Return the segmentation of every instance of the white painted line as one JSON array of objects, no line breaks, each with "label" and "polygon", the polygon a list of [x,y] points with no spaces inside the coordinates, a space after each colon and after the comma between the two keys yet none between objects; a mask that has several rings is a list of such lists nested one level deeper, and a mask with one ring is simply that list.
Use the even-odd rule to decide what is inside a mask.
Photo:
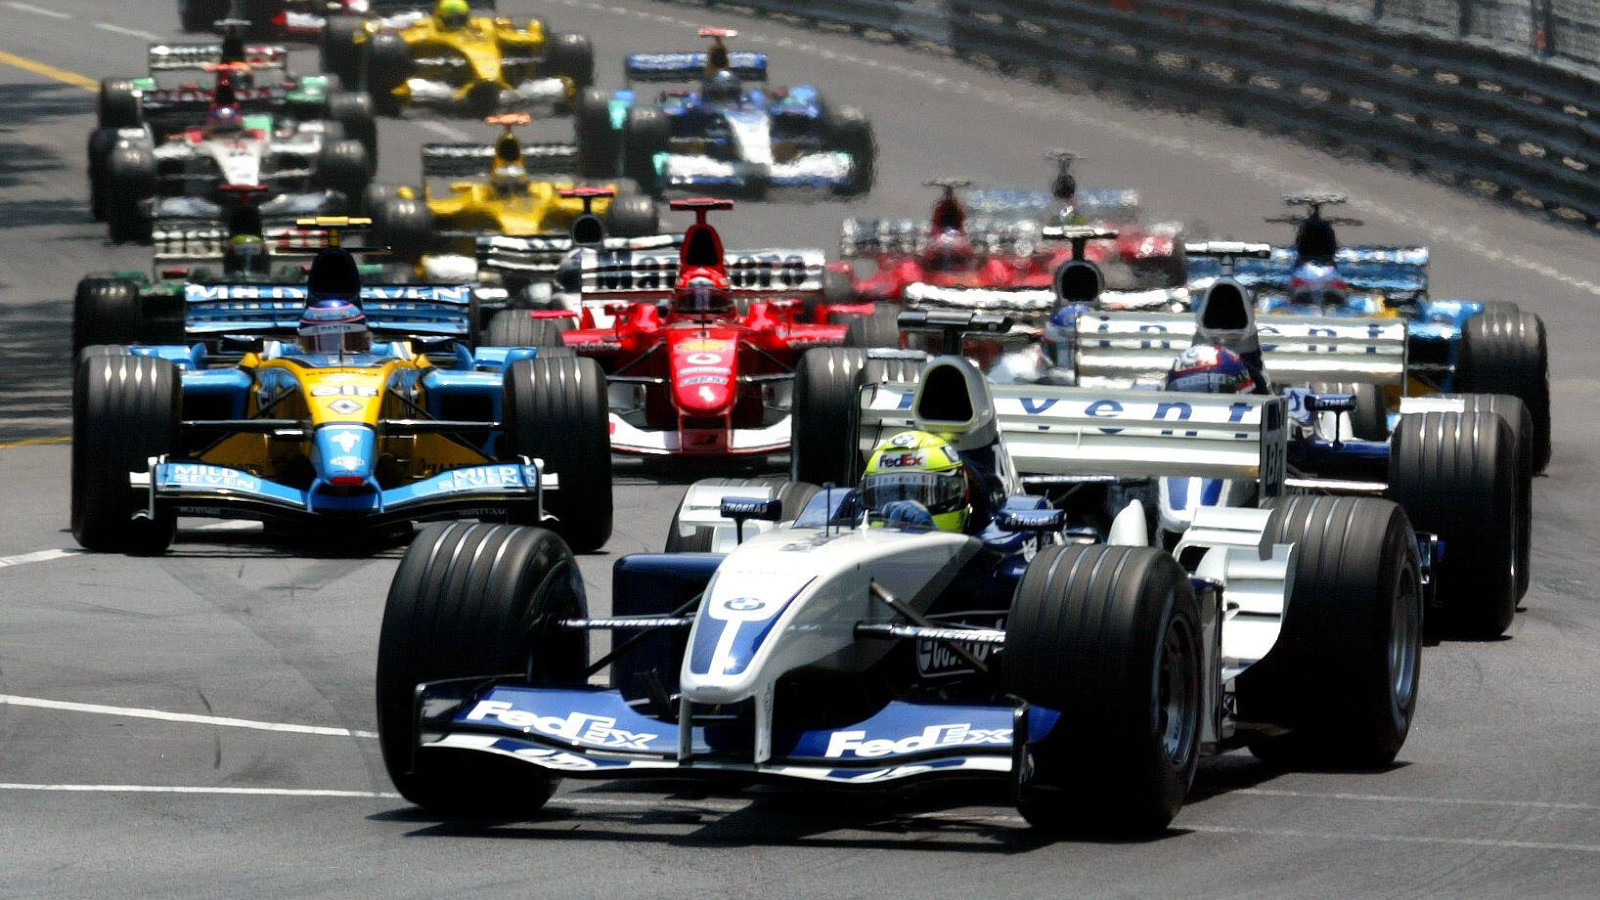
[{"label": "white painted line", "polygon": [[69,14],[21,2],[13,2],[13,0],[6,0],[4,5],[22,12],[63,20],[73,18]]},{"label": "white painted line", "polygon": [[8,557],[0,557],[0,568],[2,568],[52,560],[81,554],[86,551],[75,548],[55,549],[39,551]]},{"label": "white painted line", "polygon": [[1240,795],[1305,799],[1421,805],[1460,806],[1483,806],[1488,807],[1583,811],[1600,811],[1600,804],[1576,802],[1506,800],[1368,794],[1335,792],[1312,792],[1265,788],[1246,788],[1226,792]]},{"label": "white painted line", "polygon": [[343,737],[376,738],[375,732],[332,727],[270,722],[204,715],[170,712],[158,710],[78,703],[0,694],[0,704],[24,707],[157,720],[274,732]]},{"label": "white painted line", "polygon": [[1173,828],[1208,834],[1241,835],[1264,837],[1308,838],[1317,840],[1370,842],[1409,845],[1434,845],[1502,849],[1561,851],[1600,854],[1600,845],[1456,837],[1441,837],[1371,833],[1320,832],[1295,829],[1268,829],[1202,825],[1187,825],[1180,822],[1174,824]]},{"label": "white painted line", "polygon": [[376,799],[398,799],[400,795],[392,792],[353,791],[343,790],[215,787],[199,786],[180,786],[56,784],[0,783],[0,790],[20,791],[84,793],[158,793],[203,795],[310,797]]},{"label": "white painted line", "polygon": [[109,32],[125,35],[149,41],[161,41],[162,36],[151,32],[102,22],[93,24],[95,28]]},{"label": "white painted line", "polygon": [[419,120],[420,127],[453,141],[466,141],[471,139],[471,135],[462,130],[437,121],[425,120]]}]

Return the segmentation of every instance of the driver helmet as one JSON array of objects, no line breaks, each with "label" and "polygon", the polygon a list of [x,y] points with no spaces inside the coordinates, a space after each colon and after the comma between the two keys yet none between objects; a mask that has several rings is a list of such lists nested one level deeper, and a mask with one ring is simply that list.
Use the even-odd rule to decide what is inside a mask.
[{"label": "driver helmet", "polygon": [[368,352],[371,347],[371,335],[361,308],[349,299],[328,298],[311,301],[303,314],[298,327],[299,347],[304,353],[338,355]]},{"label": "driver helmet", "polygon": [[266,276],[269,271],[268,249],[265,241],[260,235],[247,234],[231,236],[224,248],[223,259],[225,272],[232,275]]},{"label": "driver helmet", "polygon": [[221,105],[212,109],[208,114],[204,130],[207,135],[225,135],[241,133],[244,129],[243,118],[238,108],[230,105]]},{"label": "driver helmet", "polygon": [[1212,345],[1197,345],[1185,349],[1174,362],[1166,376],[1164,389],[1168,391],[1219,394],[1244,394],[1256,392],[1258,383],[1254,372],[1240,355],[1229,349]]},{"label": "driver helmet", "polygon": [[530,184],[530,177],[525,167],[519,163],[497,165],[490,175],[490,183],[496,195],[502,199],[509,199],[526,192]]},{"label": "driver helmet", "polygon": [[917,526],[953,533],[965,533],[972,515],[969,472],[959,453],[943,438],[923,431],[905,431],[880,443],[869,458],[860,489],[861,503],[870,515],[889,525]]},{"label": "driver helmet", "polygon": [[739,77],[733,71],[722,69],[713,74],[703,87],[703,98],[706,102],[716,104],[739,104],[743,96],[743,86]]},{"label": "driver helmet", "polygon": [[960,232],[945,231],[936,235],[928,244],[924,254],[925,265],[931,270],[951,272],[964,270],[970,266],[974,253],[971,242]]},{"label": "driver helmet", "polygon": [[674,300],[675,309],[678,313],[692,315],[713,315],[731,312],[734,307],[727,277],[713,268],[697,268],[686,272],[677,289]]},{"label": "driver helmet", "polygon": [[1292,302],[1298,305],[1316,306],[1322,308],[1343,308],[1349,300],[1349,283],[1333,266],[1316,263],[1306,263],[1297,267],[1291,275],[1290,292]]},{"label": "driver helmet", "polygon": [[466,27],[470,20],[471,10],[468,0],[439,0],[434,12],[434,22],[437,28],[443,31],[455,31]]}]

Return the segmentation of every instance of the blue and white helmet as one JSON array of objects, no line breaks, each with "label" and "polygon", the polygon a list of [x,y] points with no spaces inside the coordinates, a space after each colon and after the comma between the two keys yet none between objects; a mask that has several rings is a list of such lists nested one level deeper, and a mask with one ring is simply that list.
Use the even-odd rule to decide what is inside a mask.
[{"label": "blue and white helmet", "polygon": [[336,298],[325,298],[312,301],[303,313],[298,327],[299,345],[303,352],[318,354],[341,354],[366,352],[371,347],[371,337],[363,311],[357,304],[348,299]]},{"label": "blue and white helmet", "polygon": [[1168,391],[1221,394],[1245,394],[1254,392],[1258,386],[1255,374],[1240,355],[1226,348],[1210,345],[1196,345],[1188,348],[1175,360],[1166,377],[1165,387]]},{"label": "blue and white helmet", "polygon": [[1291,301],[1296,304],[1314,306],[1321,308],[1342,308],[1347,304],[1350,290],[1349,282],[1332,266],[1319,263],[1304,263],[1295,268],[1291,275],[1290,288]]}]

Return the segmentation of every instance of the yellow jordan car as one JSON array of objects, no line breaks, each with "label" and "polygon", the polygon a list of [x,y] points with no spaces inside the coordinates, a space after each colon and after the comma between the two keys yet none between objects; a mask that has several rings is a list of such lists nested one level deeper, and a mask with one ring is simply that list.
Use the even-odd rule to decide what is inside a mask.
[{"label": "yellow jordan car", "polygon": [[431,14],[412,8],[391,15],[366,18],[334,17],[325,29],[322,56],[324,69],[370,92],[378,112],[395,116],[414,106],[477,115],[507,108],[554,114],[570,112],[578,93],[593,82],[593,49],[586,35],[551,35],[539,20],[531,20],[523,27],[465,0],[440,0]]},{"label": "yellow jordan car", "polygon": [[574,226],[587,219],[595,240],[605,235],[627,238],[657,234],[659,213],[652,198],[632,193],[633,186],[627,182],[591,183],[578,181],[573,174],[582,151],[573,145],[554,143],[523,144],[513,130],[531,121],[525,112],[490,116],[486,121],[505,129],[495,144],[431,143],[422,147],[422,187],[375,188],[368,197],[378,241],[391,248],[396,257],[418,265],[418,276],[429,282],[461,283],[478,280],[479,247],[497,237],[538,238],[549,272],[529,272],[529,276],[554,275],[556,265],[574,245]]}]

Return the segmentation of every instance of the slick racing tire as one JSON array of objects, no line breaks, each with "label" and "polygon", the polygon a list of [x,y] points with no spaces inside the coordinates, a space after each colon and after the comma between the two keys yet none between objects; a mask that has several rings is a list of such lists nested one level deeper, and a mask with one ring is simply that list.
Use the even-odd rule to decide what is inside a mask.
[{"label": "slick racing tire", "polygon": [[605,376],[596,362],[586,358],[539,358],[517,361],[507,370],[504,381],[502,458],[509,461],[524,457],[543,460],[545,467],[559,478],[559,489],[544,494],[544,507],[556,520],[545,524],[557,531],[577,552],[592,552],[602,548],[612,533],[613,513],[609,419]]},{"label": "slick racing tire", "polygon": [[607,232],[614,237],[644,237],[660,233],[659,219],[660,213],[654,198],[642,195],[618,196],[612,200],[606,214]]},{"label": "slick racing tire", "polygon": [[368,186],[371,182],[373,167],[364,144],[357,140],[340,140],[324,143],[318,162],[316,182],[324,188],[341,193],[345,199],[347,211],[353,213],[362,211],[356,208],[364,203]]},{"label": "slick racing tire", "polygon": [[108,171],[110,158],[119,140],[118,129],[113,127],[99,127],[91,132],[88,142],[87,151],[91,214],[96,222],[105,222],[109,186]]},{"label": "slick racing tire", "polygon": [[1519,600],[1526,595],[1531,583],[1532,507],[1532,483],[1535,454],[1533,417],[1519,398],[1508,395],[1480,394],[1440,395],[1444,398],[1462,401],[1467,412],[1492,413],[1501,417],[1511,431],[1517,462],[1515,466],[1517,481],[1519,525],[1517,571],[1517,596]]},{"label": "slick racing tire", "polygon": [[73,350],[75,355],[89,345],[105,345],[119,342],[136,343],[143,341],[141,300],[138,286],[131,281],[115,278],[86,277],[79,282],[74,297],[73,324]]},{"label": "slick racing tire", "polygon": [[1199,754],[1204,654],[1198,606],[1187,575],[1170,555],[1152,548],[1098,545],[1048,546],[1033,558],[1016,589],[1007,619],[1005,651],[1000,676],[1002,690],[1033,704],[1035,717],[1059,713],[1056,726],[1025,747],[1016,782],[1018,810],[1037,829],[1120,836],[1148,835],[1164,831],[1180,808],[1192,782]]},{"label": "slick racing tire", "polygon": [[343,128],[346,137],[360,142],[365,149],[369,166],[374,172],[378,161],[377,134],[372,98],[364,93],[342,91],[329,94],[326,101],[325,117],[330,121],[339,123]]},{"label": "slick racing tire", "polygon": [[[786,480],[783,476],[765,476],[745,479],[733,478],[714,478],[696,481],[694,486],[725,487],[749,487],[757,489],[757,495],[764,495],[767,489],[774,488],[782,508],[781,522],[792,522],[821,489],[814,485]],[[664,546],[664,553],[707,552],[711,550],[714,537],[713,529],[697,526],[687,529],[680,527],[681,501],[671,520]]]},{"label": "slick racing tire", "polygon": [[355,41],[357,36],[363,30],[364,22],[359,16],[333,16],[328,19],[324,30],[321,48],[321,71],[338,76],[345,85],[353,85],[358,83],[361,73],[360,59]]},{"label": "slick racing tire", "polygon": [[390,195],[381,199],[381,204],[373,209],[375,237],[380,246],[387,246],[395,258],[414,264],[431,248],[433,240],[433,213],[423,200]]},{"label": "slick racing tire", "polygon": [[818,348],[807,351],[796,370],[791,418],[791,479],[798,482],[841,487],[855,486],[862,468],[862,457],[857,445],[860,418],[859,399],[866,357],[863,351],[852,348]]},{"label": "slick racing tire", "polygon": [[169,513],[135,518],[135,514],[149,510],[149,491],[129,486],[130,473],[150,471],[150,458],[173,453],[179,446],[181,383],[177,367],[166,359],[118,354],[107,347],[97,354],[79,356],[74,384],[71,477],[71,528],[76,541],[89,551],[153,555],[163,553],[175,537],[175,517]]},{"label": "slick racing tire", "polygon": [[1551,459],[1551,403],[1547,339],[1544,323],[1537,315],[1521,311],[1495,308],[1467,321],[1460,353],[1460,374],[1457,385],[1461,393],[1508,394],[1521,398],[1533,420],[1534,455],[1533,470],[1536,474],[1545,472]]},{"label": "slick racing tire", "polygon": [[410,47],[398,33],[384,31],[374,35],[361,46],[360,77],[362,86],[372,98],[375,112],[381,115],[398,116],[401,110],[399,98],[392,92],[404,84],[412,75],[415,67]]},{"label": "slick racing tire", "polygon": [[[1349,394],[1354,396],[1356,408],[1344,417],[1341,423],[1341,438],[1353,437],[1359,440],[1382,442],[1388,439],[1388,411],[1387,398],[1377,384],[1338,382],[1334,383],[1313,383],[1309,387],[1313,393],[1326,395],[1339,394]],[[1342,433],[1345,428],[1349,429],[1349,433]]]},{"label": "slick racing tire", "polygon": [[586,633],[558,628],[557,621],[587,615],[585,594],[576,561],[560,538],[545,529],[461,522],[431,525],[414,540],[398,567],[389,591],[380,630],[376,680],[376,702],[380,748],[387,772],[403,797],[421,807],[456,814],[496,814],[539,810],[560,782],[537,765],[477,751],[418,748],[416,688],[425,682],[527,673],[535,683],[581,686],[588,661]]},{"label": "slick racing tire", "polygon": [[97,105],[98,126],[114,128],[133,128],[142,125],[142,105],[139,92],[132,81],[127,79],[103,79],[100,84]]},{"label": "slick racing tire", "polygon": [[590,179],[608,179],[618,175],[621,140],[620,134],[612,124],[609,93],[604,90],[590,87],[582,90],[577,101],[574,126],[581,176]]},{"label": "slick racing tire", "polygon": [[863,195],[869,192],[875,182],[877,145],[871,122],[861,110],[851,107],[841,107],[830,111],[827,122],[829,137],[834,149],[849,153],[853,163],[853,174],[848,186],[841,190],[843,194],[853,196]]},{"label": "slick racing tire", "polygon": [[878,303],[870,314],[848,318],[845,346],[864,349],[880,348],[901,349],[901,335],[898,324],[898,319],[901,309],[896,303]]},{"label": "slick racing tire", "polygon": [[153,223],[150,211],[145,206],[145,202],[154,195],[156,186],[156,169],[153,153],[142,146],[113,149],[108,161],[106,181],[107,190],[105,207],[109,234],[112,240],[119,243],[149,241],[152,235]]},{"label": "slick racing tire", "polygon": [[1275,509],[1273,543],[1294,543],[1293,593],[1286,601],[1279,638],[1265,658],[1242,673],[1237,682],[1241,718],[1289,730],[1285,734],[1249,738],[1248,746],[1257,757],[1275,763],[1371,768],[1390,765],[1406,739],[1415,712],[1422,639],[1422,590],[1417,543],[1404,509],[1392,502],[1374,498],[1308,496],[1270,498],[1265,506]]},{"label": "slick racing tire", "polygon": [[622,175],[639,183],[641,188],[652,195],[659,195],[663,186],[655,165],[655,155],[668,152],[670,145],[669,123],[661,111],[649,108],[637,107],[630,109],[624,128],[622,147]]},{"label": "slick racing tire", "polygon": [[1432,412],[1403,416],[1391,440],[1388,497],[1402,505],[1416,531],[1436,534],[1444,545],[1443,560],[1433,569],[1442,614],[1438,629],[1430,622],[1430,631],[1480,639],[1496,638],[1510,627],[1517,604],[1520,518],[1516,447],[1511,429],[1499,415],[1480,413]]},{"label": "slick racing tire", "polygon": [[[563,333],[573,328],[572,320],[568,318],[534,318],[525,310],[508,309],[496,312],[489,320],[482,342],[483,346],[507,347],[564,348]],[[553,358],[549,353],[541,352],[540,357],[546,359]]]},{"label": "slick racing tire", "polygon": [[578,34],[548,35],[546,42],[548,75],[568,78],[579,92],[593,85],[595,65],[594,52],[589,36]]}]

